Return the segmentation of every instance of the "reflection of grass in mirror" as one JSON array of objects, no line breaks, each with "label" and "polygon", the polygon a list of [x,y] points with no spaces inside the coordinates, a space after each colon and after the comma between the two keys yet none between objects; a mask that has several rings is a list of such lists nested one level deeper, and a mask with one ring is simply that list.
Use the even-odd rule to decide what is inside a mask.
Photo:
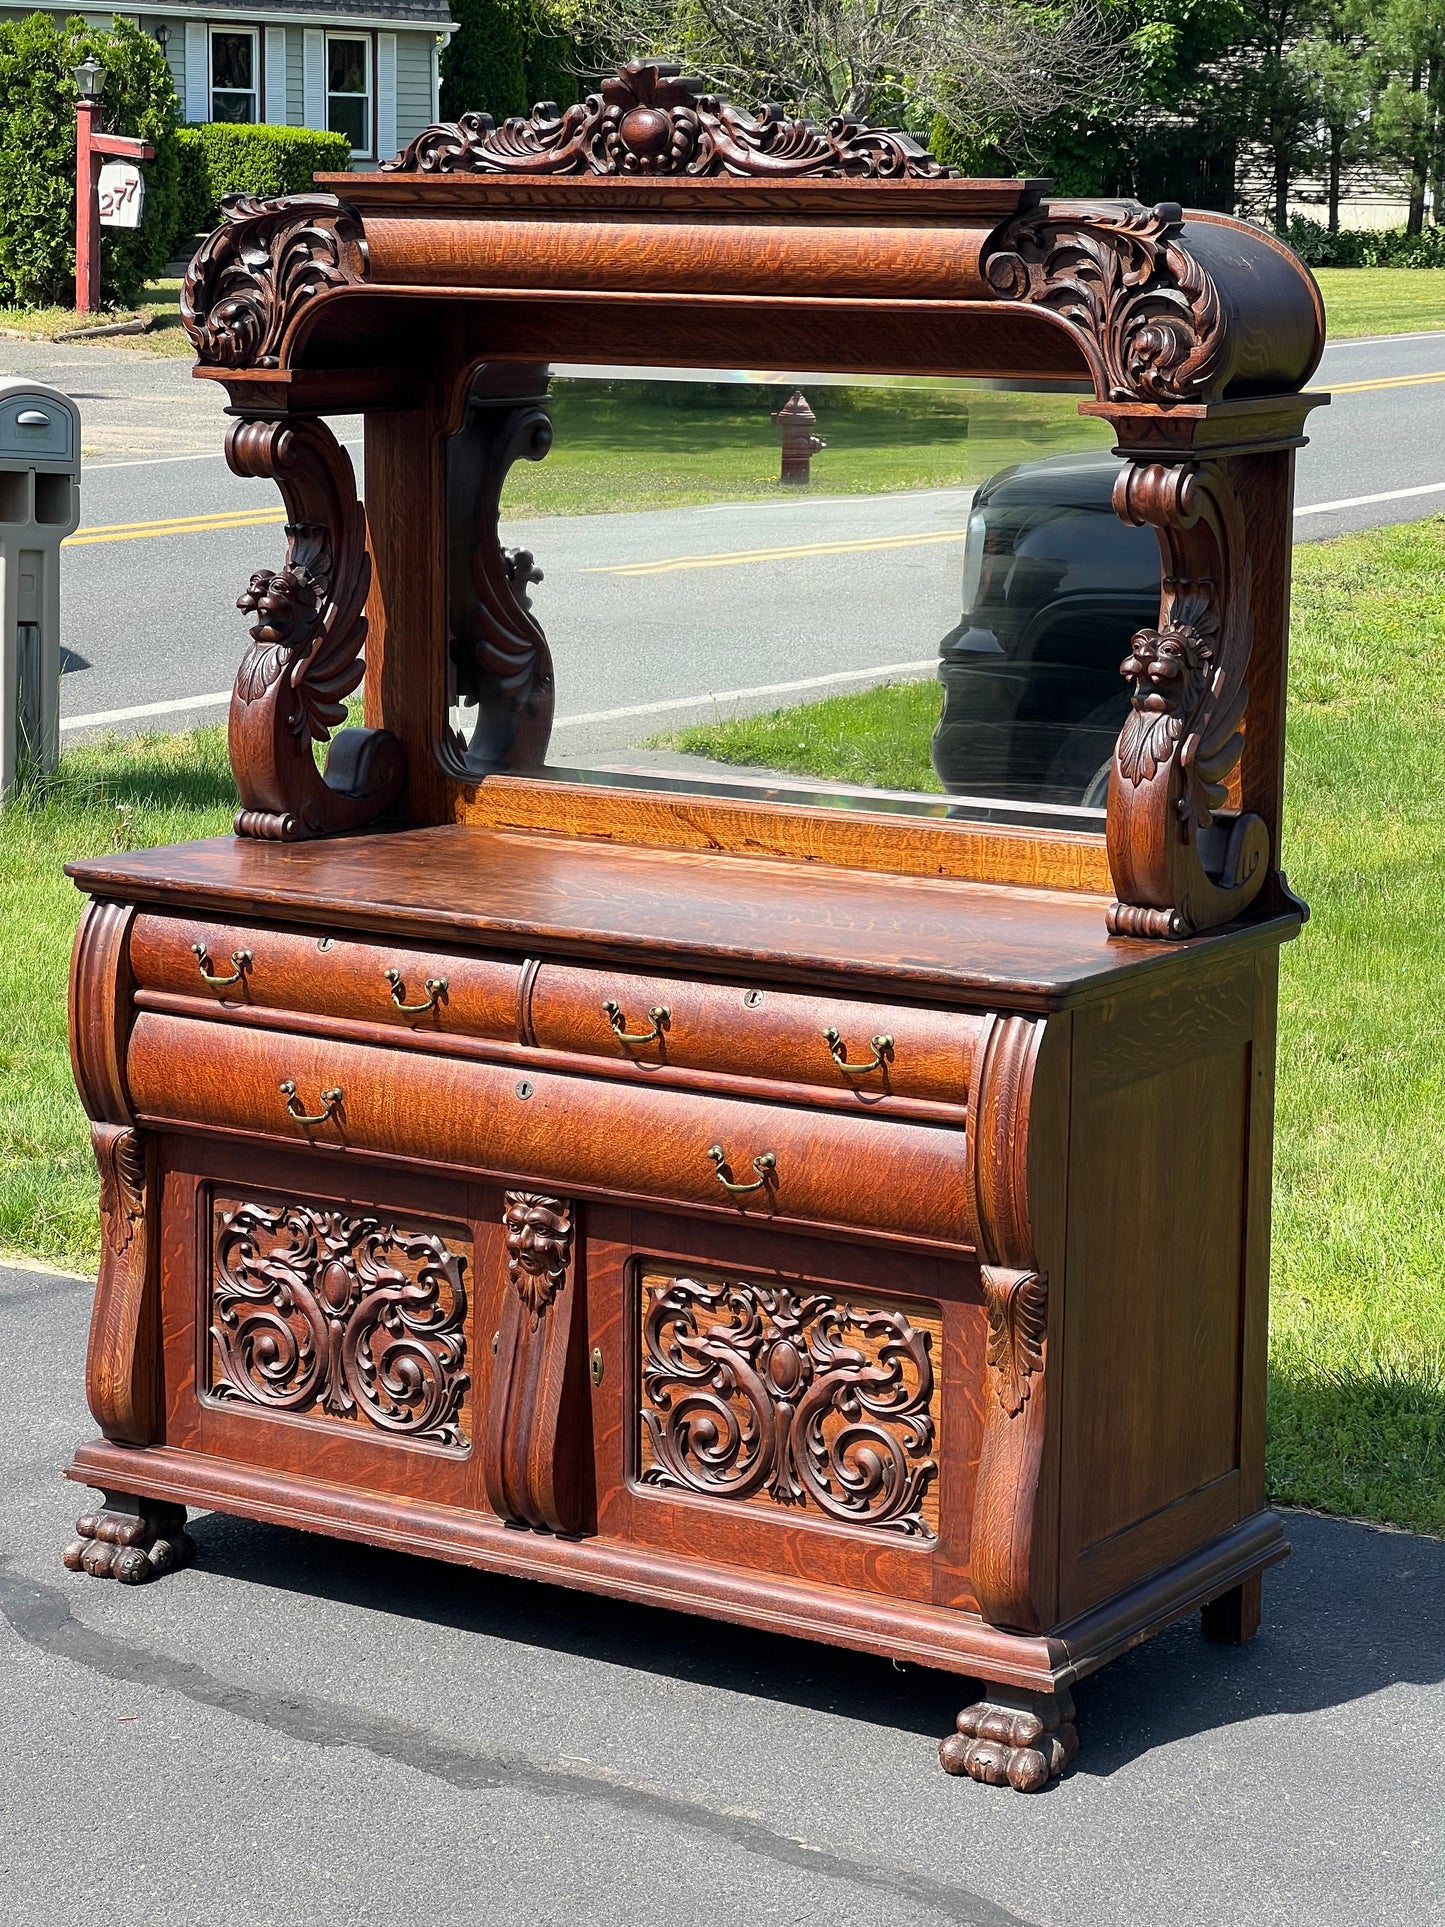
[{"label": "reflection of grass in mirror", "polygon": [[850,784],[913,792],[942,793],[930,761],[929,744],[941,707],[941,687],[934,678],[913,682],[882,685],[871,690],[732,721],[696,726],[656,740],[649,746],[666,747],[730,764],[825,777]]},{"label": "reflection of grass in mirror", "polygon": [[[508,521],[541,515],[610,512],[773,497],[795,498],[808,492],[779,483],[780,439],[769,417],[787,401],[789,389],[775,385],[556,380],[552,387],[553,447],[542,462],[518,462],[508,477],[502,508]],[[901,491],[972,483],[1014,462],[1110,443],[1105,426],[1078,416],[1076,395],[1014,394],[936,386],[814,387],[806,391],[828,448],[813,459],[811,491],[823,495]]]}]

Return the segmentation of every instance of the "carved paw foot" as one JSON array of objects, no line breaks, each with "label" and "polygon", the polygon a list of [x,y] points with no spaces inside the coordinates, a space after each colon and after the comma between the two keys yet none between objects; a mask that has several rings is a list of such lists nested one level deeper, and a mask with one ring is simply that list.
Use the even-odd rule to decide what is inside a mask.
[{"label": "carved paw foot", "polygon": [[102,1508],[76,1520],[76,1538],[62,1553],[63,1564],[72,1571],[83,1571],[95,1577],[111,1577],[123,1583],[137,1584],[190,1564],[195,1555],[194,1542],[185,1531],[184,1507],[106,1493]]},{"label": "carved paw foot", "polygon": [[965,1708],[957,1717],[957,1732],[946,1737],[940,1745],[940,1762],[946,1771],[992,1785],[1009,1785],[1021,1793],[1040,1790],[1072,1761],[1078,1750],[1072,1699],[1067,1691],[1050,1694],[995,1688],[990,1697]]}]

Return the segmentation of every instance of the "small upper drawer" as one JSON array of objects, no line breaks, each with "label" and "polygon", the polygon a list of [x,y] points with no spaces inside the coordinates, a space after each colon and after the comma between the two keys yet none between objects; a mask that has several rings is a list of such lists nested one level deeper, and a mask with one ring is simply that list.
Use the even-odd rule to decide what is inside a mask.
[{"label": "small upper drawer", "polygon": [[136,987],[233,1005],[336,1017],[427,1031],[516,1041],[519,1034],[519,994],[524,971],[520,958],[428,951],[403,943],[372,943],[324,934],[246,925],[221,919],[143,914],[136,918],[129,943]]},{"label": "small upper drawer", "polygon": [[530,1034],[539,1048],[631,1061],[653,1077],[669,1068],[716,1072],[856,1093],[861,1110],[897,1096],[965,1106],[980,1019],[968,1013],[820,996],[777,988],[648,976],[544,962],[537,973],[529,1004]]}]

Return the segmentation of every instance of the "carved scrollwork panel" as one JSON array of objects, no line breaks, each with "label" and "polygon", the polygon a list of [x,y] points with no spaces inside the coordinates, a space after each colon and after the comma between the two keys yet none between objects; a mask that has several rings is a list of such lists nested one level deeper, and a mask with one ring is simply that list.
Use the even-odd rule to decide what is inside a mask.
[{"label": "carved scrollwork panel", "polygon": [[933,1364],[941,1333],[936,1308],[846,1304],[830,1294],[707,1274],[688,1277],[649,1271],[641,1276],[641,1483],[770,1507],[797,1507],[855,1527],[932,1540],[938,1532],[937,1459],[938,1387]]},{"label": "carved scrollwork panel", "polygon": [[849,115],[833,117],[822,126],[788,117],[777,106],[766,106],[756,118],[706,91],[705,84],[669,62],[647,59],[630,62],[583,101],[562,111],[552,102],[538,103],[531,116],[507,119],[499,129],[489,114],[469,113],[458,122],[429,127],[384,168],[406,172],[577,175],[797,178],[944,178],[952,172],[901,130],[868,128]]},{"label": "carved scrollwork panel", "polygon": [[1040,308],[1067,323],[1089,360],[1102,398],[1161,404],[1208,399],[1228,380],[1225,315],[1217,286],[1179,237],[1185,221],[1179,205],[1163,202],[1150,209],[1127,201],[1101,204],[1055,202],[1029,210],[1013,219],[992,241],[980,265],[997,298]]},{"label": "carved scrollwork panel", "polygon": [[454,1448],[467,1447],[471,1435],[465,1276],[471,1247],[448,1232],[414,1229],[324,1207],[219,1198],[213,1201],[209,1396],[218,1403],[244,1403],[337,1422],[369,1425],[382,1433]]},{"label": "carved scrollwork panel", "polygon": [[333,291],[365,282],[368,270],[367,247],[357,211],[331,194],[311,193],[270,199],[241,195],[226,196],[221,226],[208,237],[193,258],[183,284],[180,307],[182,321],[202,363],[231,368],[270,368],[280,366],[285,340],[301,313]]}]

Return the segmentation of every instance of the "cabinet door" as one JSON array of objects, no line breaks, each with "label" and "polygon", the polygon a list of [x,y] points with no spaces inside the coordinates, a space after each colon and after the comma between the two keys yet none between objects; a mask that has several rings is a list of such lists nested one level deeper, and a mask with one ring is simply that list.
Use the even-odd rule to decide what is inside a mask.
[{"label": "cabinet door", "polygon": [[667,1214],[592,1207],[586,1217],[587,1303],[591,1344],[598,1531],[606,1536],[817,1583],[971,1608],[968,1553],[981,1433],[979,1387],[986,1339],[975,1264],[695,1221]]},{"label": "cabinet door", "polygon": [[161,1257],[168,1444],[261,1467],[455,1506],[485,1506],[481,1462],[491,1349],[504,1270],[499,1193],[486,1187],[401,1175],[315,1153],[302,1158],[213,1142],[168,1138],[162,1152]]}]

